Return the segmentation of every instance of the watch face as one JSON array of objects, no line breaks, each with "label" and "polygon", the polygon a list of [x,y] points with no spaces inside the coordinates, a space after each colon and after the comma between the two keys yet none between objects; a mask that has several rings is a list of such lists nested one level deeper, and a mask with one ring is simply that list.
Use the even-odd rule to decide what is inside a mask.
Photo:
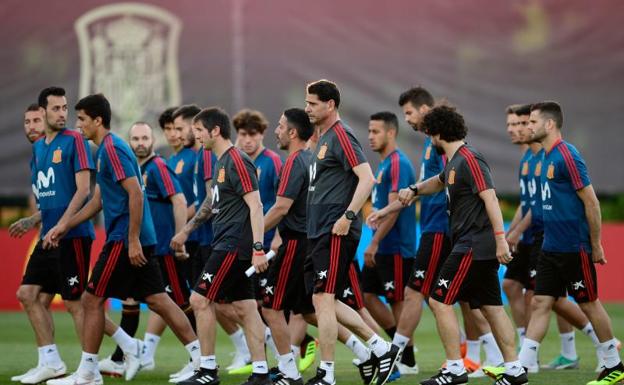
[{"label": "watch face", "polygon": [[256,243],[254,243],[253,246],[254,250],[260,251],[263,250],[263,246],[262,243],[258,242]]}]

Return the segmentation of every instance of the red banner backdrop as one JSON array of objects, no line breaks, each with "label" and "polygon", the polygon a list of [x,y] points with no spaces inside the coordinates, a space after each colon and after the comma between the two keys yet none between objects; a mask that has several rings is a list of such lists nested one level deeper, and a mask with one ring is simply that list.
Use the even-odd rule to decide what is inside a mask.
[{"label": "red banner backdrop", "polygon": [[[38,234],[30,233],[20,239],[10,238],[6,229],[1,229],[0,234],[0,243],[4,251],[3,268],[0,272],[0,310],[20,310],[20,305],[16,298],[15,294],[21,280],[29,255],[37,240]],[[597,266],[599,285],[599,296],[603,302],[624,302],[624,281],[621,276],[621,272],[624,271],[624,258],[622,258],[621,241],[624,237],[624,223],[611,223],[603,225],[602,231],[603,243],[608,264],[604,266]],[[92,248],[91,259],[91,265],[95,263],[104,241],[105,235],[102,229],[98,228],[95,232],[97,236]],[[58,296],[55,300],[55,307],[60,307],[62,302]]]}]

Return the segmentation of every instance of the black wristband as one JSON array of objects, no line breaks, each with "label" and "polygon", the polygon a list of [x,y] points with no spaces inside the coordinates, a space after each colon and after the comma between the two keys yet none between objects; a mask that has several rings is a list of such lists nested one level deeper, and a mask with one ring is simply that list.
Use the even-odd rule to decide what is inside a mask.
[{"label": "black wristband", "polygon": [[418,189],[417,184],[413,184],[408,186],[409,189],[414,192],[415,196],[419,195],[418,194]]}]

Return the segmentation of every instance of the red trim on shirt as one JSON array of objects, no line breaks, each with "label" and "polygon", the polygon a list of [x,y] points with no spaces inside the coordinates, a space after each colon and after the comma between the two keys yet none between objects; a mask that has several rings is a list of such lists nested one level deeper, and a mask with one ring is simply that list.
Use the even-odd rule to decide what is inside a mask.
[{"label": "red trim on shirt", "polygon": [[396,152],[395,152],[391,154],[391,191],[393,192],[397,192],[398,190],[399,185],[400,167],[400,158],[398,153]]},{"label": "red trim on shirt", "polygon": [[352,144],[344,128],[340,122],[337,122],[334,126],[334,130],[342,148],[345,153],[347,159],[351,168],[355,167],[359,164]]},{"label": "red trim on shirt", "polygon": [[280,172],[282,168],[282,161],[278,154],[271,150],[265,148],[263,152],[267,156],[272,160],[274,165],[275,171],[275,175],[279,175]]},{"label": "red trim on shirt", "polygon": [[120,161],[113,143],[113,139],[110,134],[105,137],[104,141],[105,149],[109,158],[115,174],[115,176],[118,181],[125,179],[126,177],[125,173]]},{"label": "red trim on shirt", "polygon": [[165,163],[161,157],[155,157],[154,161],[158,169],[166,191],[168,198],[176,194],[175,188],[167,167]]},{"label": "red trim on shirt", "polygon": [[473,153],[466,147],[459,148],[460,153],[466,160],[476,185],[479,192],[486,190],[487,188],[483,174],[483,173]]},{"label": "red trim on shirt", "polygon": [[69,136],[73,137],[77,153],[78,153],[80,169],[81,170],[90,168],[88,160],[87,152],[86,147],[81,134],[77,132],[72,130],[67,129],[62,131],[62,135]]},{"label": "red trim on shirt", "polygon": [[570,151],[568,147],[565,144],[558,149],[562,155],[571,178],[573,186],[576,191],[584,187],[581,177],[575,162]]},{"label": "red trim on shirt", "polygon": [[289,156],[286,161],[285,165],[283,168],[277,193],[278,196],[282,196],[285,194],[293,164],[295,160],[300,153],[300,150],[299,150]]},{"label": "red trim on shirt", "polygon": [[244,162],[238,150],[234,148],[230,151],[231,157],[234,163],[240,178],[244,193],[248,193],[254,190],[253,189],[250,176],[248,171],[244,164]]},{"label": "red trim on shirt", "polygon": [[204,181],[207,181],[212,179],[212,156],[211,151],[207,150],[203,150],[203,163]]}]

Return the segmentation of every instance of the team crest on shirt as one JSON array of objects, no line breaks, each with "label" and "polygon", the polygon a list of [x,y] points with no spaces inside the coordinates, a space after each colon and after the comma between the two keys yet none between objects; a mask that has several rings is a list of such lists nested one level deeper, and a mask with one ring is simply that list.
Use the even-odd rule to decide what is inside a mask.
[{"label": "team crest on shirt", "polygon": [[534,176],[540,176],[541,174],[541,161],[539,161],[536,165],[534,173]]},{"label": "team crest on shirt", "polygon": [[455,182],[455,170],[454,168],[450,170],[448,178],[448,183],[449,185],[453,185]]},{"label": "team crest on shirt", "polygon": [[428,146],[425,153],[425,160],[429,160],[431,155],[431,146]]},{"label": "team crest on shirt", "polygon": [[318,154],[317,153],[317,158],[320,160],[324,159],[327,151],[328,147],[327,143],[324,143],[320,148]]},{"label": "team crest on shirt", "polygon": [[61,163],[62,159],[62,150],[59,148],[58,148],[53,152],[52,163],[56,164]]},{"label": "team crest on shirt", "polygon": [[551,163],[548,167],[547,171],[547,175],[546,175],[548,179],[553,179],[554,177],[554,173],[555,169],[554,164]]},{"label": "team crest on shirt", "polygon": [[223,183],[225,180],[225,170],[223,167],[219,169],[217,180],[218,183]]},{"label": "team crest on shirt", "polygon": [[529,172],[529,168],[528,161],[525,161],[523,164],[521,174],[524,175],[528,175]]},{"label": "team crest on shirt", "polygon": [[184,164],[184,160],[182,159],[180,159],[177,163],[175,169],[175,173],[177,174],[181,174],[183,171]]}]

